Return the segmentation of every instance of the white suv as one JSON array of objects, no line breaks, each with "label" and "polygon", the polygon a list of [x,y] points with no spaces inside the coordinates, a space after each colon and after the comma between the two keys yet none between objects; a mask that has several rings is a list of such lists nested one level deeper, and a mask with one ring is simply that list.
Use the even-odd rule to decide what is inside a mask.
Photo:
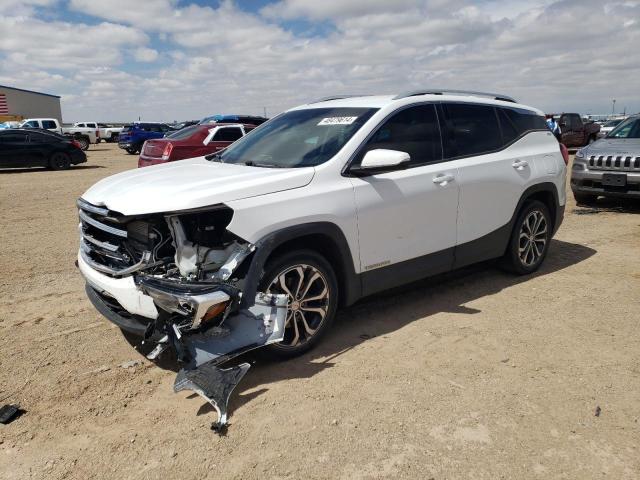
[{"label": "white suv", "polygon": [[503,95],[455,91],[420,91],[394,96],[333,97],[294,108],[266,122],[219,154],[121,173],[98,182],[79,198],[81,242],[77,263],[87,282],[87,293],[96,308],[121,328],[159,342],[151,357],[171,345],[190,372],[205,364],[217,364],[251,348],[264,345],[280,356],[294,356],[314,346],[331,324],[338,307],[383,290],[480,261],[500,257],[513,272],[524,275],[535,271],[544,259],[552,237],[564,217],[566,161],[542,114]]}]

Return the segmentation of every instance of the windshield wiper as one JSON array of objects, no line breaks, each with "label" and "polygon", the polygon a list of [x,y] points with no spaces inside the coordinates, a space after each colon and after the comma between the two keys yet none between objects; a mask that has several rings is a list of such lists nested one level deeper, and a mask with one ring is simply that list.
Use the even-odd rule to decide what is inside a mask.
[{"label": "windshield wiper", "polygon": [[288,168],[283,166],[274,164],[260,163],[249,160],[244,162],[244,165],[265,168]]},{"label": "windshield wiper", "polygon": [[206,155],[204,158],[207,160],[212,161],[216,161],[221,163],[225,163],[223,162],[221,153],[213,153]]}]

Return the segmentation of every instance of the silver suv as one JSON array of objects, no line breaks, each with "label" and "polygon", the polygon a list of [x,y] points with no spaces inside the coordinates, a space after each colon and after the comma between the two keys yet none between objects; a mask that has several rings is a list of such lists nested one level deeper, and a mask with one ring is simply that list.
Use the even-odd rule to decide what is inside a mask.
[{"label": "silver suv", "polygon": [[594,202],[598,196],[613,197],[640,198],[640,115],[634,115],[622,122],[605,137],[581,149],[576,153],[571,174],[571,187],[577,203],[582,204],[589,204]]}]

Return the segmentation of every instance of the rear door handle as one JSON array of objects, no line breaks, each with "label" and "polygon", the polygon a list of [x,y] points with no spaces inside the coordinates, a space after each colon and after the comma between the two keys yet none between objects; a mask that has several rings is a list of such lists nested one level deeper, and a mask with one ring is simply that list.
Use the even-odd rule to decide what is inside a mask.
[{"label": "rear door handle", "polygon": [[442,174],[435,176],[433,179],[433,183],[438,184],[444,186],[453,181],[454,180],[454,176],[449,174]]},{"label": "rear door handle", "polygon": [[512,165],[512,167],[520,171],[524,170],[525,167],[528,166],[528,162],[524,160],[516,160]]}]

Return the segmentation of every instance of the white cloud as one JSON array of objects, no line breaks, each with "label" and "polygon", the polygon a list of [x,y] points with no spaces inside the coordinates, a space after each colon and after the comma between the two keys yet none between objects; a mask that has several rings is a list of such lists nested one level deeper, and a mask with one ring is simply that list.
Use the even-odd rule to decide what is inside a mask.
[{"label": "white cloud", "polygon": [[154,49],[143,47],[141,47],[134,50],[134,57],[137,61],[142,62],[151,62],[155,61],[158,57],[158,52]]},{"label": "white cloud", "polygon": [[340,0],[283,0],[263,7],[261,12],[265,17],[289,19],[302,17],[317,20],[336,19],[364,15],[383,13],[396,12],[403,9],[415,7],[417,2],[413,0],[370,0],[363,2],[359,2]]},{"label": "white cloud", "polygon": [[33,18],[0,16],[0,30],[4,37],[0,44],[0,52],[4,51],[7,57],[7,62],[22,67],[35,67],[59,70],[72,70],[97,64],[114,65],[121,61],[121,47],[132,44],[145,44],[149,38],[143,32],[131,27],[110,23],[103,23],[93,26],[83,24],[63,22],[47,22]]},{"label": "white cloud", "polygon": [[[242,2],[223,1],[216,9],[172,0],[150,0],[142,6],[126,0],[70,0],[71,8],[108,22],[96,25],[46,21],[36,15],[0,17],[0,33],[9,32],[9,41],[0,43],[0,83],[16,84],[63,94],[65,120],[88,116],[110,120],[145,119],[168,120],[199,117],[218,112],[260,113],[265,105],[271,114],[315,97],[339,93],[388,93],[419,87],[443,87],[501,91],[544,110],[608,110],[612,96],[632,110],[640,110],[635,79],[640,75],[640,26],[640,1],[540,0],[534,2],[519,0],[474,2],[470,0],[324,1],[281,0],[254,14],[242,10]],[[300,32],[300,26],[320,21],[331,26],[325,36]],[[162,48],[150,42],[157,37]]]}]

